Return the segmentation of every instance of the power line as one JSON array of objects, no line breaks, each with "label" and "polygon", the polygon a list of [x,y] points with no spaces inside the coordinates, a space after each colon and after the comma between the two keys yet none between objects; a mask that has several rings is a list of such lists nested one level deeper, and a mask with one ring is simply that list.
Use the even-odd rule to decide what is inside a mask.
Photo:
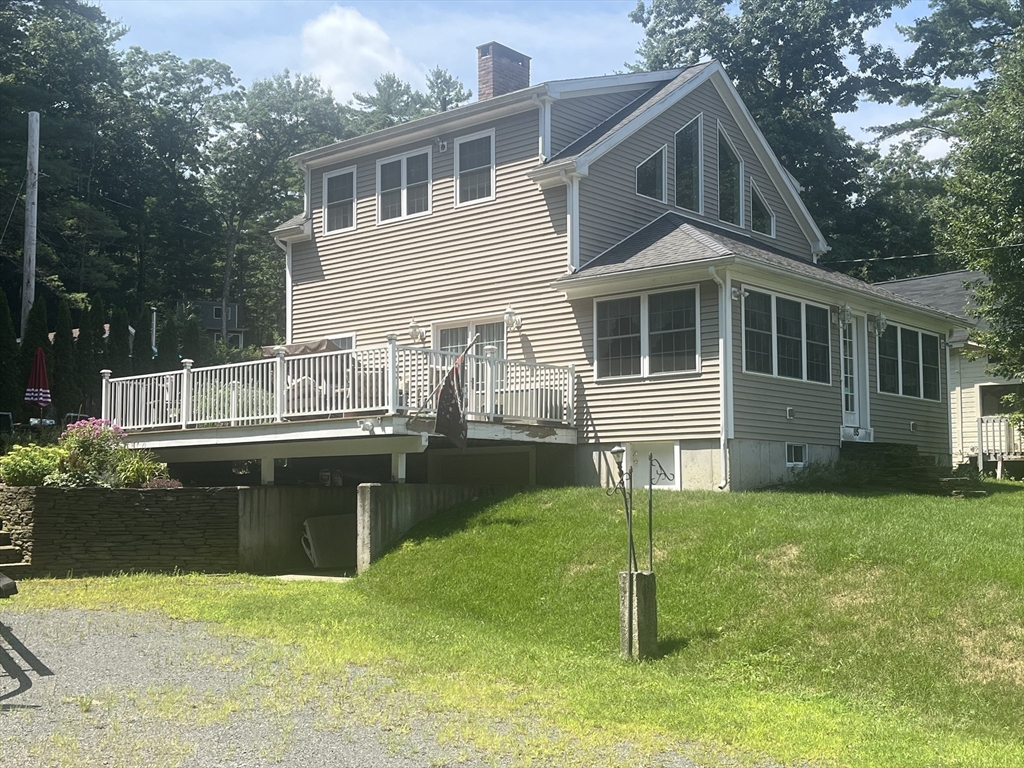
[{"label": "power line", "polygon": [[2,233],[0,236],[0,242],[1,244],[5,236],[14,212],[20,199],[21,191],[27,178],[27,171],[22,180],[15,197],[14,203]]},{"label": "power line", "polygon": [[965,249],[950,251],[943,251],[884,257],[875,257],[855,259],[831,260],[826,261],[827,264],[851,263],[863,263],[926,257],[930,256],[949,255],[953,255],[964,253],[976,252],[1020,247],[1024,246],[1024,242],[1005,245]]}]

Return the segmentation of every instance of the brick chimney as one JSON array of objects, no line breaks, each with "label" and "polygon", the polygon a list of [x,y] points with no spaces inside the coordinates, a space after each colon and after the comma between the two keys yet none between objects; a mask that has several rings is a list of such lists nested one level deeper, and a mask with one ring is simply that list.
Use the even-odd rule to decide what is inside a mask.
[{"label": "brick chimney", "polygon": [[478,100],[480,101],[529,87],[530,83],[530,57],[529,57],[494,41],[478,46]]}]

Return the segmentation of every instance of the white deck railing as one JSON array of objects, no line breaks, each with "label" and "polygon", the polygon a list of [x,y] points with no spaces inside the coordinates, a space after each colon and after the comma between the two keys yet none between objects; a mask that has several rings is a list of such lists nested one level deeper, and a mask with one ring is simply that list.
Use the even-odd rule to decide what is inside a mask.
[{"label": "white deck railing", "polygon": [[978,418],[978,430],[980,454],[987,458],[997,458],[1024,455],[1024,431],[1012,425],[1006,416],[984,416]]},{"label": "white deck railing", "polygon": [[[289,357],[280,349],[276,358],[196,369],[186,358],[180,371],[116,378],[103,371],[102,416],[127,430],[269,423],[299,418],[342,416],[376,413],[431,416],[435,413],[440,385],[458,357],[455,353],[400,345],[392,338],[387,346]],[[466,406],[469,417],[480,420],[502,419],[553,422],[575,426],[573,403],[574,367],[535,364],[497,358],[492,347],[484,356],[466,355]]]}]

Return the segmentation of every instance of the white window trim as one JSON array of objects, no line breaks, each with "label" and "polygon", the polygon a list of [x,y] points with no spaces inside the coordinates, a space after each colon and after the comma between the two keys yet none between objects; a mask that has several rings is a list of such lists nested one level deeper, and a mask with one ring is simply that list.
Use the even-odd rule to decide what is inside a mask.
[{"label": "white window trim", "polygon": [[[377,226],[384,226],[407,220],[428,216],[432,213],[432,197],[433,189],[432,166],[432,145],[423,147],[400,154],[376,160],[376,192]],[[422,154],[427,154],[427,210],[414,214],[404,213],[400,216],[386,220],[381,219],[381,184],[380,169],[382,165],[398,160],[402,160],[401,171],[402,178],[401,189],[402,210],[407,212],[407,159]]]},{"label": "white window trim", "polygon": [[223,316],[222,305],[217,304],[212,307],[213,317],[216,320],[222,320]]},{"label": "white window trim", "polygon": [[[704,171],[704,145],[703,122],[703,113],[698,113],[697,115],[673,133],[673,204],[677,209],[703,215],[705,206]],[[677,191],[677,183],[678,159],[676,155],[677,147],[676,136],[695,121],[697,122],[698,159],[697,163],[698,183],[698,206],[696,210],[679,205]]]},{"label": "white window trim", "polygon": [[[911,400],[935,403],[943,403],[943,362],[942,347],[943,339],[940,334],[919,329],[912,326],[889,322],[886,328],[893,327],[897,329],[897,353],[898,393],[884,391],[880,389],[881,378],[880,371],[880,349],[879,336],[875,337],[875,366],[876,392],[881,395],[906,398]],[[903,347],[902,330],[904,329],[918,333],[919,396],[903,394],[903,360],[902,355]],[[938,387],[939,399],[925,398],[924,393],[924,383],[923,338],[926,334],[937,339],[939,354],[939,376]]]},{"label": "white window trim", "polygon": [[[743,373],[755,376],[768,376],[786,381],[801,382],[812,385],[829,387],[833,386],[833,360],[831,308],[827,305],[755,286],[743,284],[741,290],[743,295],[741,305],[741,356]],[[772,373],[758,371],[748,370],[746,355],[746,320],[745,307],[748,290],[771,296]],[[778,344],[776,298],[781,298],[801,304],[802,375],[800,379],[778,375]],[[807,351],[806,306],[813,306],[825,310],[829,318],[829,345],[828,364],[829,380],[824,382],[807,379],[808,356]]]},{"label": "white window trim", "polygon": [[[456,208],[467,207],[496,200],[496,151],[495,128],[491,129],[456,138],[454,142],[454,204]],[[491,195],[486,197],[460,203],[460,188],[461,180],[459,162],[459,147],[461,143],[481,138],[489,135],[491,139]]]},{"label": "white window trim", "polygon": [[[786,464],[787,468],[803,468],[807,462],[807,454],[808,448],[806,443],[794,443],[786,442]],[[790,448],[800,446],[803,451],[803,461],[790,461],[789,456]]]},{"label": "white window trim", "polygon": [[[358,201],[357,186],[357,166],[351,166],[323,174],[322,183],[321,214],[322,218],[321,227],[323,235],[331,235],[356,229]],[[326,229],[328,220],[327,209],[328,203],[327,199],[328,179],[333,177],[343,175],[350,172],[353,178],[352,221],[351,226],[330,230]]]},{"label": "white window trim", "polygon": [[[701,339],[701,303],[700,284],[674,286],[669,289],[594,298],[592,314],[593,379],[595,383],[603,383],[629,381],[644,379],[656,380],[666,378],[699,376],[702,372]],[[695,296],[696,322],[695,326],[695,342],[696,356],[694,369],[651,373],[650,366],[649,296],[654,295],[679,292],[693,289]],[[598,330],[597,311],[598,303],[640,297],[641,373],[636,375],[614,376],[598,376]]]},{"label": "white window trim", "polygon": [[[635,194],[643,199],[652,200],[665,204],[667,203],[667,189],[668,185],[667,168],[667,144],[663,144],[661,147],[647,157],[640,163],[635,166],[634,175],[634,184]],[[639,168],[652,158],[656,156],[659,152],[663,152],[662,159],[662,180],[661,197],[651,197],[640,193],[637,188]]]},{"label": "white window trim", "polygon": [[464,318],[448,319],[432,322],[430,326],[431,330],[430,343],[432,348],[437,349],[435,342],[439,338],[439,330],[465,326],[469,329],[469,338],[472,338],[478,325],[503,323],[503,340],[506,357],[508,353],[508,329],[504,325],[504,314],[496,314]]},{"label": "white window trim", "polygon": [[323,339],[332,340],[346,338],[350,338],[352,342],[352,350],[356,350],[356,332],[340,331],[338,332],[329,332],[323,335]]},{"label": "white window trim", "polygon": [[[762,193],[753,177],[750,177],[751,197],[751,233],[762,235],[775,239],[776,235],[776,217],[773,210]],[[768,212],[770,217],[770,227],[767,233],[753,229],[753,204],[755,195],[758,197]]]},{"label": "white window trim", "polygon": [[[717,124],[718,137],[725,139],[739,163],[739,195],[740,209],[739,224],[721,219],[722,210],[720,205],[721,195],[721,178],[718,179],[718,221],[723,224],[743,230],[745,229],[745,200],[743,179],[746,178],[745,171],[745,165],[742,155],[724,128],[722,121],[718,119]],[[720,153],[721,141],[716,143],[716,174],[720,166]]]}]

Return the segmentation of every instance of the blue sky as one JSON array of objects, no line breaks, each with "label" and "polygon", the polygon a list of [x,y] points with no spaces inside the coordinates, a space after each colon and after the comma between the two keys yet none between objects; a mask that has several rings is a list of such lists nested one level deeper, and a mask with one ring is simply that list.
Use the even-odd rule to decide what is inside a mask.
[{"label": "blue sky", "polygon": [[[98,0],[105,13],[130,28],[120,45],[138,45],[150,51],[168,50],[183,58],[214,58],[229,64],[244,83],[285,70],[317,74],[340,101],[347,101],[353,91],[371,90],[373,80],[384,71],[392,71],[421,88],[425,73],[436,64],[447,69],[476,91],[476,46],[494,39],[532,57],[532,82],[606,74],[622,70],[635,59],[643,28],[630,22],[627,15],[636,5],[635,0],[582,0],[439,2],[411,2],[404,0],[341,3],[318,0]],[[909,116],[912,112],[889,105],[863,103],[857,113],[838,118],[856,139],[870,139],[864,128]],[[873,39],[906,54],[911,49],[891,23],[873,32]],[[928,13],[926,0],[915,0],[894,16],[904,25]]]}]

